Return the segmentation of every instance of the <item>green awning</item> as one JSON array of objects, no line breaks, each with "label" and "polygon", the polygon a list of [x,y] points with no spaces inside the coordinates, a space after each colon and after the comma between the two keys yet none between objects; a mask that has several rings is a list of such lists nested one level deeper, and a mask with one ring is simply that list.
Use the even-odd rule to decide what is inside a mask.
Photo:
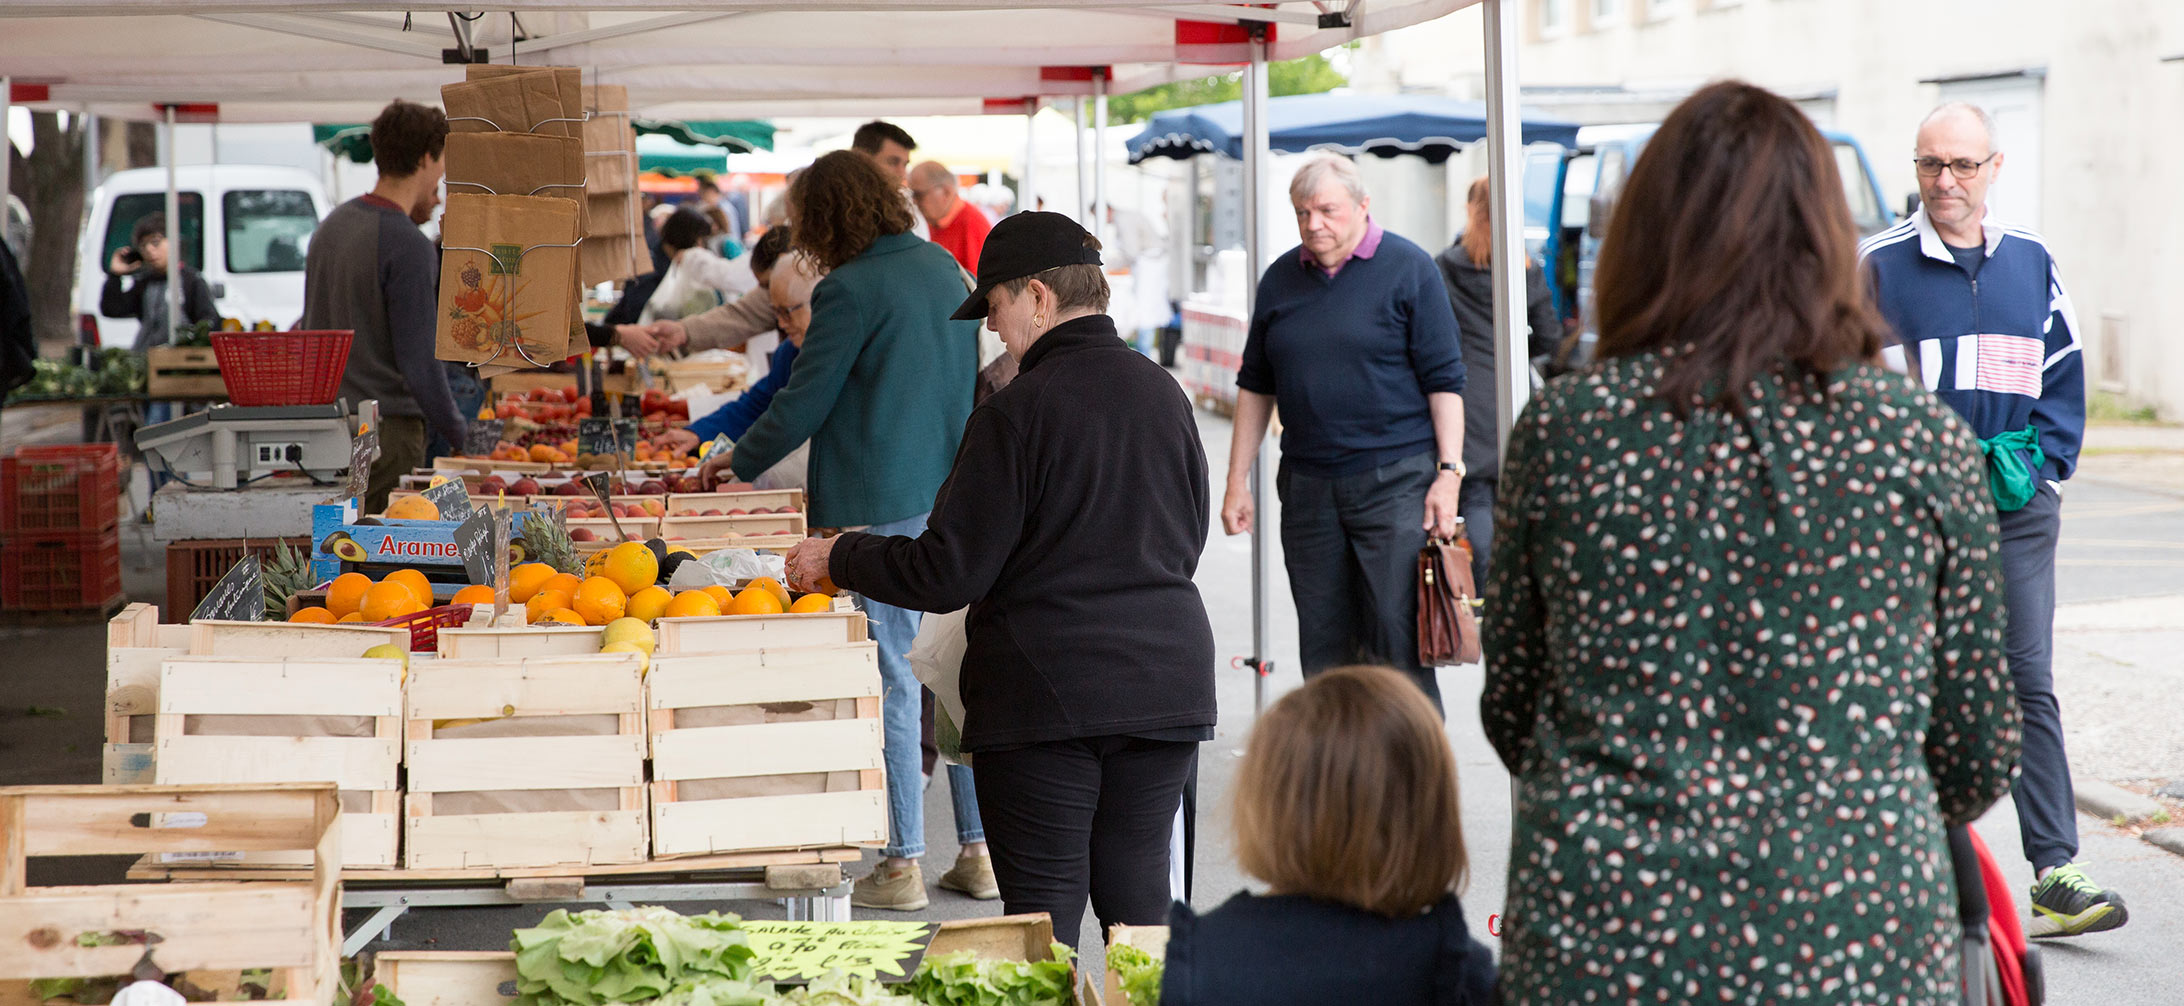
[{"label": "green awning", "polygon": [[373,155],[369,140],[369,126],[358,124],[313,124],[313,141],[339,157],[345,157],[354,163],[369,164],[373,162]]},{"label": "green awning", "polygon": [[639,170],[673,176],[691,175],[703,173],[721,174],[727,171],[728,151],[718,147],[685,144],[663,135],[639,136],[636,142]]},{"label": "green awning", "polygon": [[684,121],[674,120],[657,120],[640,118],[633,121],[635,131],[641,135],[652,134],[668,136],[683,144],[720,147],[733,152],[748,152],[773,149],[775,128],[764,121],[740,120]]}]

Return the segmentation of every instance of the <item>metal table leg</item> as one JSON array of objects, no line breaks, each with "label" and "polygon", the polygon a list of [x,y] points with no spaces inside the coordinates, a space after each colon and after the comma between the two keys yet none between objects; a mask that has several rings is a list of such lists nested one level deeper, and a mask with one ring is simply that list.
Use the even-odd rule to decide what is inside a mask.
[{"label": "metal table leg", "polygon": [[408,911],[409,906],[405,901],[379,905],[372,915],[356,928],[345,935],[342,946],[342,957],[347,958],[356,956],[364,946],[383,935],[390,927],[394,920]]}]

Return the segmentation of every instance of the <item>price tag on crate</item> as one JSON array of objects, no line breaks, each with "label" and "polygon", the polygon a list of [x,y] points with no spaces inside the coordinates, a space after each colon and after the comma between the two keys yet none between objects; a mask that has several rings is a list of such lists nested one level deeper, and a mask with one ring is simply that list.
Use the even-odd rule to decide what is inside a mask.
[{"label": "price tag on crate", "polygon": [[488,457],[499,444],[504,435],[506,422],[500,419],[486,420],[473,419],[468,426],[462,452],[463,456],[481,458]]},{"label": "price tag on crate", "polygon": [[904,982],[913,977],[937,929],[930,923],[877,921],[815,922],[745,920],[743,926],[749,938],[754,975],[779,983],[809,982],[832,971],[890,982]]},{"label": "price tag on crate", "polygon": [[469,513],[454,531],[454,543],[472,584],[497,585],[495,578],[494,516],[487,510],[477,510]]},{"label": "price tag on crate", "polygon": [[442,520],[464,521],[470,518],[473,509],[469,497],[466,483],[459,477],[437,479],[420,494],[435,505]]},{"label": "price tag on crate", "polygon": [[254,552],[239,560],[212,588],[192,612],[189,620],[236,620],[257,621],[266,619],[266,609],[261,560]]}]

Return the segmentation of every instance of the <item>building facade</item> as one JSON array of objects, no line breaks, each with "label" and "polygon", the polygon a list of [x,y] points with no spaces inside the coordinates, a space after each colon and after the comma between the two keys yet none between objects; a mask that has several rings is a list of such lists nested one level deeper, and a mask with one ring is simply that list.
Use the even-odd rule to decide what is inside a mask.
[{"label": "building facade", "polygon": [[[2181,0],[1821,0],[1530,0],[1525,5],[1519,71],[1526,106],[1585,123],[1655,122],[1692,90],[1710,80],[1741,77],[1796,100],[1818,124],[1851,133],[1862,143],[1895,212],[1917,193],[1910,155],[1917,124],[1934,105],[1955,99],[1978,103],[1994,114],[2004,166],[1989,203],[1998,216],[2044,234],[2057,258],[2080,317],[2090,391],[2114,393],[2124,404],[2154,406],[2165,420],[2184,420],[2184,300],[2174,290],[2184,271],[2184,13]],[[1475,9],[1368,41],[1354,61],[1360,88],[1480,94],[1483,20]]]}]

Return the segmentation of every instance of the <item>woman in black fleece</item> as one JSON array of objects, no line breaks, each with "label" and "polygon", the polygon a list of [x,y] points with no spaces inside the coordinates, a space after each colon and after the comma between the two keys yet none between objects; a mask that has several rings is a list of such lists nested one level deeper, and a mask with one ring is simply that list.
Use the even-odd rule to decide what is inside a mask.
[{"label": "woman in black fleece", "polygon": [[1238,776],[1233,817],[1239,865],[1272,888],[1266,896],[1241,893],[1202,917],[1179,903],[1172,912],[1161,999],[1163,1006],[1320,1006],[1331,1002],[1386,1006],[1485,1006],[1497,975],[1488,949],[1470,937],[1455,892],[1467,874],[1455,763],[1437,711],[1408,677],[1383,667],[1348,667],[1316,675],[1268,709],[1254,728]]},{"label": "woman in black fleece", "polygon": [[955,318],[987,317],[1020,364],[1019,376],[971,412],[952,471],[936,496],[926,532],[916,538],[855,533],[805,541],[789,554],[789,580],[806,590],[828,574],[839,587],[891,605],[938,613],[970,607],[960,685],[966,712],[961,747],[975,756],[978,803],[992,851],[994,873],[1009,913],[1048,912],[1058,941],[1076,945],[1088,894],[1101,926],[1160,924],[1168,903],[1169,840],[1197,743],[1211,738],[1216,716],[1212,635],[1193,576],[1210,527],[1208,472],[1191,407],[1171,375],[1124,344],[1104,311],[1109,296],[1095,238],[1059,213],[1024,213],[997,224],[982,250],[977,287]]}]

